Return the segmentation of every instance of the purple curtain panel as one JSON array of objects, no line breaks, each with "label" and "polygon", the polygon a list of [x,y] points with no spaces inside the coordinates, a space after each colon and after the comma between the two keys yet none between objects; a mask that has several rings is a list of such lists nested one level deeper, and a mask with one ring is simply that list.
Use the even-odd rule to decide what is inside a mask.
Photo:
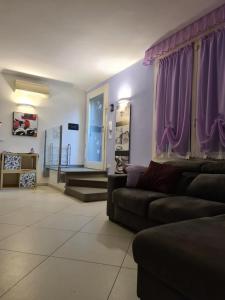
[{"label": "purple curtain panel", "polygon": [[153,63],[156,58],[168,52],[198,36],[203,33],[217,25],[222,24],[225,20],[225,3],[223,5],[204,16],[172,35],[166,39],[161,41],[162,42],[157,43],[145,51],[144,65],[149,65]]},{"label": "purple curtain panel", "polygon": [[157,81],[156,104],[157,115],[156,130],[156,141],[157,153],[159,154],[166,151],[170,144],[172,151],[181,155],[185,155],[189,151],[191,110],[192,90],[193,64],[193,45],[188,45],[169,56],[160,60]]},{"label": "purple curtain panel", "polygon": [[200,70],[198,86],[197,123],[197,127],[198,139],[201,151],[206,153],[218,151],[220,146],[225,147],[225,27],[203,38],[202,41],[200,57]]}]

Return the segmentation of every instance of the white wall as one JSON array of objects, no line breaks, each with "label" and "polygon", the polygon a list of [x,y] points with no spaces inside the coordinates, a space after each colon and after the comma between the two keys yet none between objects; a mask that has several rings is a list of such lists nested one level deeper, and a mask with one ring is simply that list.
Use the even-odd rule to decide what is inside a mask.
[{"label": "white wall", "polygon": [[0,73],[0,122],[2,122],[2,126],[0,129],[0,140],[0,152],[4,151],[19,152],[29,152],[32,146],[40,156],[39,162],[38,181],[39,183],[46,182],[46,178],[42,177],[44,142],[44,130],[56,126],[63,125],[66,129],[68,123],[79,123],[79,131],[75,131],[72,135],[74,144],[73,151],[73,164],[83,164],[84,159],[83,155],[84,151],[85,123],[85,92],[73,86],[72,84],[46,79],[42,81],[49,86],[50,94],[48,99],[43,99],[33,112],[38,114],[38,137],[30,137],[12,136],[12,115],[14,111],[22,111],[15,102],[15,98],[12,87],[16,75]]}]

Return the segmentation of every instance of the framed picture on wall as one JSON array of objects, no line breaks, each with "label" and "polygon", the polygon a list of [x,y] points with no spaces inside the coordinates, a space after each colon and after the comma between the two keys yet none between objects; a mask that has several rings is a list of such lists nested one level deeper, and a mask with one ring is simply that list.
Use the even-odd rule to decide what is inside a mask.
[{"label": "framed picture on wall", "polygon": [[116,120],[115,141],[115,157],[116,167],[115,172],[118,173],[123,173],[124,171],[124,167],[129,163],[130,149],[130,111],[131,113],[130,101],[126,101],[122,100],[124,101],[119,101],[117,106],[116,109]]},{"label": "framed picture on wall", "polygon": [[14,112],[13,115],[13,125],[12,134],[15,135],[20,136],[24,136],[37,137],[38,123],[38,115],[36,114],[25,113],[19,112]]}]

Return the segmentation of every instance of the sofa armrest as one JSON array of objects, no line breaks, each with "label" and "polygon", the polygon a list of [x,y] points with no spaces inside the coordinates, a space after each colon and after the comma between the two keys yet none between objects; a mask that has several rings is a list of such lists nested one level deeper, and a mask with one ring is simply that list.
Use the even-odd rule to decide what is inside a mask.
[{"label": "sofa armrest", "polygon": [[114,190],[126,186],[127,175],[125,174],[114,174],[108,176],[108,190],[107,207],[107,214],[109,217],[109,219],[113,220],[114,218],[114,206],[112,200],[112,194]]}]

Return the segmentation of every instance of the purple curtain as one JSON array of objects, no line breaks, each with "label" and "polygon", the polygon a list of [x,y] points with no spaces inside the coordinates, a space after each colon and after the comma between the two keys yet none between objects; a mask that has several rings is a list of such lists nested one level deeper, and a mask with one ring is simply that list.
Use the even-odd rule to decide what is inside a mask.
[{"label": "purple curtain", "polygon": [[166,39],[152,46],[145,51],[144,65],[149,65],[153,63],[156,58],[166,53],[187,42],[217,25],[222,24],[225,20],[225,3],[222,6],[216,9],[192,23],[187,26]]},{"label": "purple curtain", "polygon": [[157,81],[156,107],[157,111],[156,138],[157,153],[167,152],[168,146],[171,146],[172,151],[184,156],[189,151],[191,110],[192,90],[193,60],[193,47],[191,44],[180,50],[165,58],[160,60]]},{"label": "purple curtain", "polygon": [[197,122],[197,129],[200,146],[201,151],[206,153],[218,151],[220,146],[225,147],[225,28],[221,29],[222,30],[217,31],[202,39],[200,58],[200,68],[198,92]]}]

